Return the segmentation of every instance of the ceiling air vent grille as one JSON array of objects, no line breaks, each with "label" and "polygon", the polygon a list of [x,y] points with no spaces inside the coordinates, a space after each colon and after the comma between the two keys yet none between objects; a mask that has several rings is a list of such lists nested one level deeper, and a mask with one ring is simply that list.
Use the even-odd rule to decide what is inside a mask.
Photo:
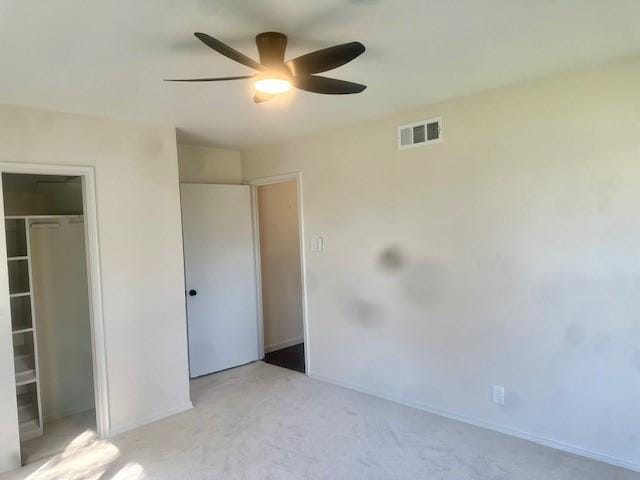
[{"label": "ceiling air vent grille", "polygon": [[405,149],[434,143],[438,143],[442,141],[442,122],[441,118],[435,118],[404,125],[398,127],[398,145],[399,149]]}]

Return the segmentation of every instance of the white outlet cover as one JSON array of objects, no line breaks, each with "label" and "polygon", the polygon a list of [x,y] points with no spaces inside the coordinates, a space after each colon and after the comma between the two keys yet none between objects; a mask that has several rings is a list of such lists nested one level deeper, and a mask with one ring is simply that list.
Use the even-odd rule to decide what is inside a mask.
[{"label": "white outlet cover", "polygon": [[493,403],[500,405],[504,405],[505,401],[505,390],[503,386],[496,385],[492,385],[492,399]]}]

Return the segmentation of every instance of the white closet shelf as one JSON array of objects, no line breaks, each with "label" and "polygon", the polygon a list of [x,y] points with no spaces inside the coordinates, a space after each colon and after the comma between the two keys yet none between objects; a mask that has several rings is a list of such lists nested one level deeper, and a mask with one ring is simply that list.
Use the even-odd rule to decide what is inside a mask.
[{"label": "white closet shelf", "polygon": [[14,357],[15,361],[21,364],[17,366],[15,376],[16,374],[16,379],[20,378],[27,379],[36,378],[36,374],[34,364],[34,360],[35,358],[33,354],[22,354],[24,355]]},{"label": "white closet shelf", "polygon": [[18,395],[18,412],[19,426],[21,441],[25,441],[35,437],[41,435],[41,426],[39,420],[38,408],[33,399],[33,395],[26,394],[24,395]]},{"label": "white closet shelf", "polygon": [[30,402],[25,404],[18,406],[18,416],[20,425],[26,424],[35,421],[37,425],[37,410],[34,406],[32,401],[28,401]]},{"label": "white closet shelf", "polygon": [[[21,360],[27,359],[33,357],[34,357],[34,353],[32,349],[33,348],[25,348],[27,347],[19,349],[14,349],[14,361],[18,359]],[[32,370],[30,369],[25,369],[28,370]]]},{"label": "white closet shelf", "polygon": [[14,348],[14,364],[16,373],[16,377],[23,374],[30,374],[31,371],[35,377],[35,353],[32,348],[23,347],[21,348]]},{"label": "white closet shelf", "polygon": [[28,327],[24,326],[26,327],[19,327],[13,330],[12,329],[12,334],[18,334],[32,332],[33,330],[33,328],[32,327]]},{"label": "white closet shelf", "polygon": [[35,369],[19,372],[15,376],[16,386],[20,386],[35,383],[37,380]]},{"label": "white closet shelf", "polygon": [[21,394],[17,395],[17,402],[20,420],[30,420],[29,414],[33,414],[33,411],[30,412],[29,409],[33,409],[34,405],[33,394],[28,392]]},{"label": "white closet shelf", "polygon": [[20,437],[23,442],[31,439],[41,435],[41,431],[39,423],[37,418],[27,421],[19,423]]},{"label": "white closet shelf", "polygon": [[18,408],[21,408],[27,406],[33,406],[33,395],[28,392],[24,392],[26,393],[18,394],[17,397],[17,402]]},{"label": "white closet shelf", "polygon": [[13,344],[14,361],[20,440],[22,442],[43,435],[42,413],[37,355],[37,332],[35,318],[31,264],[30,230],[28,227],[32,216],[5,217],[11,221],[6,233],[12,232],[7,244],[7,261],[11,300],[10,304]]}]

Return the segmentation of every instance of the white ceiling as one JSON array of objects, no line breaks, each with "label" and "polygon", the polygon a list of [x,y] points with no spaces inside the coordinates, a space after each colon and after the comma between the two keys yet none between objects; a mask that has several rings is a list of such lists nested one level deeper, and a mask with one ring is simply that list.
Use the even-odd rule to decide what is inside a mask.
[{"label": "white ceiling", "polygon": [[[640,53],[640,0],[274,0],[254,1],[232,0],[99,0],[1,0],[0,5],[0,102],[177,126],[180,140],[185,143],[238,147],[276,141],[434,102],[439,100],[574,68],[579,68]],[[257,59],[253,36],[269,29],[289,35],[288,58],[353,39],[364,43],[368,51],[356,60],[326,75],[367,84],[365,93],[349,96],[325,96],[298,91],[288,97],[260,105],[252,103],[250,82],[186,84],[164,83],[161,78],[249,74],[250,70],[215,53],[192,36],[193,31],[206,32]]]}]

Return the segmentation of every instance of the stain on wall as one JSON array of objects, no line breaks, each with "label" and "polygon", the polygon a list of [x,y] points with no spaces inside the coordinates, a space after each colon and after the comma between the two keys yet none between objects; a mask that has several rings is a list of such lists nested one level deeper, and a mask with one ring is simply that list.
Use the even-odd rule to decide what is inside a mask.
[{"label": "stain on wall", "polygon": [[389,246],[381,252],[378,258],[378,262],[383,271],[390,273],[395,273],[403,269],[406,263],[405,255],[402,249],[396,246]]}]

